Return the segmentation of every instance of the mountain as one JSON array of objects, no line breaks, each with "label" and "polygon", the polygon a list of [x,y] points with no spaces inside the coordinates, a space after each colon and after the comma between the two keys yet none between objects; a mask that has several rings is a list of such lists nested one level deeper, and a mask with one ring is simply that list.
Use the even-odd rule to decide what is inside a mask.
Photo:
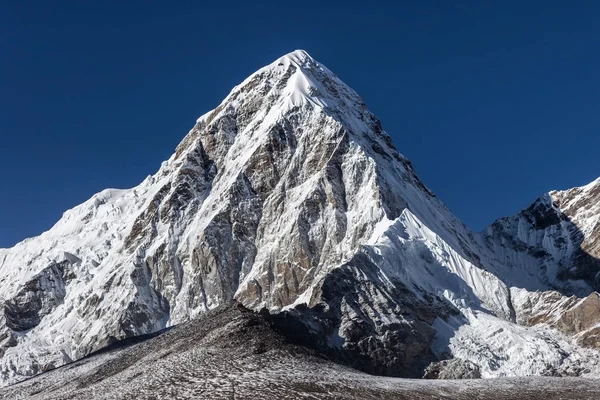
[{"label": "mountain", "polygon": [[566,400],[594,399],[600,397],[600,381],[581,378],[545,378],[535,377],[489,380],[410,380],[369,375],[335,363],[309,348],[292,343],[279,332],[267,315],[254,313],[238,305],[228,304],[210,311],[196,319],[150,337],[127,339],[73,363],[0,390],[0,398],[38,400],[88,399],[212,399],[295,399],[300,398],[323,399],[421,399],[539,400],[554,398]]},{"label": "mountain", "polygon": [[259,70],[233,89],[219,106],[201,117],[160,170],[130,190],[104,190],[65,214],[48,232],[0,251],[0,379],[5,385],[78,359],[118,341],[184,323],[234,299],[252,310],[266,310],[294,327],[314,343],[314,347],[347,364],[374,374],[419,377],[426,371],[437,376],[452,376],[460,369],[481,377],[540,375],[587,375],[600,371],[597,335],[600,313],[598,298],[597,184],[544,196],[517,216],[499,220],[482,233],[473,233],[418,179],[410,162],[395,149],[393,142],[359,96],[328,69],[303,51],[292,52]]},{"label": "mountain", "polygon": [[537,199],[532,205],[520,212],[517,216],[500,219],[486,229],[482,236],[489,254],[494,255],[488,265],[495,265],[494,269],[511,288],[512,299],[518,323],[525,325],[547,324],[575,337],[581,345],[598,349],[600,345],[600,298],[598,294],[600,287],[600,178],[588,185],[563,191],[553,191]]}]

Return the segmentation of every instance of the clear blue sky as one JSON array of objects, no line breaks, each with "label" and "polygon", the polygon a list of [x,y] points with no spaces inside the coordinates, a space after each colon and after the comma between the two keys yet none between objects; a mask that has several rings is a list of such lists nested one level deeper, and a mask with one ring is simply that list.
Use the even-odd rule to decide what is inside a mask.
[{"label": "clear blue sky", "polygon": [[517,212],[546,190],[582,185],[600,176],[600,78],[600,6],[597,2],[441,1],[367,1],[283,1],[271,2],[221,1],[209,6],[200,1],[4,2],[0,16],[0,188],[0,248],[47,230],[67,210],[107,187],[129,188],[156,171],[201,114],[215,107],[235,84],[260,67],[297,48],[305,49],[361,94],[373,112],[379,116],[400,152],[411,158],[420,177],[469,226],[478,231],[498,217]]}]

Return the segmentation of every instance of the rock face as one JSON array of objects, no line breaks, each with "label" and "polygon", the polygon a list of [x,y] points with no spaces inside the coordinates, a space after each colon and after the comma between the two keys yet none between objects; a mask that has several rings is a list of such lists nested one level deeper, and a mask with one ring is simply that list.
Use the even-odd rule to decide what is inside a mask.
[{"label": "rock face", "polygon": [[515,306],[519,311],[519,323],[528,326],[547,324],[556,328],[568,335],[573,336],[580,345],[593,348],[600,349],[600,328],[599,324],[600,306],[600,299],[599,294],[595,292],[584,298],[578,298],[574,296],[566,297],[555,291],[538,292],[533,294],[513,289],[515,293]]},{"label": "rock face", "polygon": [[[581,347],[595,344],[595,305],[585,307],[585,327],[559,310],[551,319],[538,317],[540,292],[554,291],[553,299],[562,304],[566,296],[588,297],[598,288],[596,184],[566,192],[552,192],[515,217],[501,219],[480,235],[472,233],[425,187],[360,97],[334,74],[303,51],[295,51],[256,72],[235,88],[217,108],[202,116],[159,171],[134,188],[125,190],[108,189],[69,211],[49,231],[0,252],[0,379],[6,384],[84,356],[116,340],[157,331],[189,320],[235,298],[250,309],[291,313],[323,345],[358,367],[373,373],[420,377],[428,364],[452,355],[475,363],[483,377],[542,374],[551,367],[557,371],[582,366],[594,372],[599,353]],[[576,337],[583,330],[591,334],[586,340]]]},{"label": "rock face", "polygon": [[[511,287],[512,302],[516,312],[516,322],[528,326],[543,324],[549,325],[575,338],[576,342],[585,347],[600,348],[600,300],[597,292],[600,288],[600,178],[588,185],[563,191],[553,191],[541,197],[516,216],[500,219],[490,226],[483,234],[485,245],[493,256],[489,264]],[[499,261],[505,257],[504,265]]]},{"label": "rock face", "polygon": [[511,285],[531,290],[544,290],[551,288],[562,293],[582,297],[600,289],[600,228],[599,224],[600,212],[600,178],[586,186],[563,191],[553,191],[539,198],[529,207],[516,216],[500,219],[486,229],[481,240],[493,256],[492,262],[497,273],[502,274]]},{"label": "rock face", "polygon": [[428,379],[477,379],[481,378],[481,374],[477,365],[467,360],[463,360],[455,358],[455,359],[441,361],[430,364],[425,371],[423,378]]}]

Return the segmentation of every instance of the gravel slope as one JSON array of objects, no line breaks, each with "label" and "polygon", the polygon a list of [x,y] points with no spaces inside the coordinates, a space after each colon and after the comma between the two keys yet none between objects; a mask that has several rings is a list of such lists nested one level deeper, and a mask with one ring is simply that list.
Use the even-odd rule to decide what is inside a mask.
[{"label": "gravel slope", "polygon": [[0,390],[0,399],[260,399],[304,398],[309,399],[575,399],[599,398],[600,394],[600,381],[577,378],[533,378],[445,381],[399,379],[372,376],[332,362],[311,349],[293,344],[277,331],[262,316],[234,303],[215,309],[199,319],[154,336],[120,343],[83,359],[17,384]]}]

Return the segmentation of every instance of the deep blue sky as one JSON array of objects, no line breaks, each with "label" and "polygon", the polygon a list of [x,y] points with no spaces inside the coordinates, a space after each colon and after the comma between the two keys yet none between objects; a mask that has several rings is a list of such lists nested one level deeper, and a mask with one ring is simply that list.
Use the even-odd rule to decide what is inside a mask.
[{"label": "deep blue sky", "polygon": [[148,1],[82,2],[5,2],[0,13],[0,248],[47,230],[67,210],[107,187],[132,187],[159,168],[201,114],[215,107],[235,84],[263,65],[292,50],[302,47],[356,90],[379,117],[401,153],[411,158],[420,177],[468,225],[478,231],[498,217],[517,212],[546,190],[582,185],[600,176],[600,80],[600,6],[597,2],[449,1],[376,2],[352,1],[335,2],[287,1],[270,2],[222,1],[210,6],[198,1],[154,2]]}]

